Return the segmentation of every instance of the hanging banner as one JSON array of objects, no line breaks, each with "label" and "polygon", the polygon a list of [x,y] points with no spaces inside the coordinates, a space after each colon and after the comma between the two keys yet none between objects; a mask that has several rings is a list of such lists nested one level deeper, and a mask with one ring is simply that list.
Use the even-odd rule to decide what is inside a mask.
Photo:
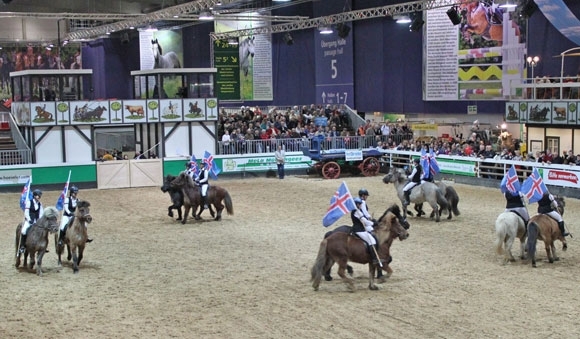
[{"label": "hanging banner", "polygon": [[238,45],[229,44],[227,40],[214,40],[214,65],[217,70],[216,80],[217,90],[217,95],[219,100],[240,100],[240,81],[239,52]]},{"label": "hanging banner", "polygon": [[[271,34],[262,34],[250,36],[241,36],[237,39],[238,63],[239,98],[231,98],[245,101],[252,100],[258,101],[267,100],[273,100],[272,59],[272,49]],[[215,26],[214,31],[217,33],[223,33],[231,31],[262,27],[271,24],[270,21],[258,19],[261,16],[271,15],[269,12],[242,13],[236,14],[236,18],[231,20],[224,19],[220,20],[215,20]],[[232,81],[233,77],[227,74],[232,71],[231,64],[228,67],[218,68],[218,78],[221,76]],[[214,65],[218,66],[218,62],[224,62],[223,55],[216,54],[214,50]],[[222,94],[218,91],[218,98],[223,99]],[[247,20],[240,19],[240,16],[247,16]],[[226,74],[220,75],[223,70]]]},{"label": "hanging banner", "polygon": [[559,32],[574,43],[580,46],[580,32],[577,27],[580,27],[580,22],[576,16],[572,12],[562,0],[534,0],[540,10],[544,15]]},{"label": "hanging banner", "polygon": [[458,25],[453,25],[447,13],[449,6],[425,11],[423,62],[423,100],[504,100],[509,94],[510,82],[525,78],[525,65],[522,61],[526,52],[525,42],[526,18],[518,16],[513,8],[501,8],[498,1],[478,1],[464,0],[456,8],[457,15],[461,21]]}]

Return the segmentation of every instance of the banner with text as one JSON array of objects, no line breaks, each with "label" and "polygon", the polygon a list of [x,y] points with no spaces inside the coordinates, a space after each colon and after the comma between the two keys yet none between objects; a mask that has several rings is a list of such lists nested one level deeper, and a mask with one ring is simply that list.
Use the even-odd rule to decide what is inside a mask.
[{"label": "banner with text", "polygon": [[523,62],[526,52],[525,41],[526,19],[517,15],[514,8],[502,8],[492,1],[488,3],[481,1],[466,1],[455,8],[461,23],[454,26],[451,22],[447,12],[450,8],[446,7],[426,11],[425,16],[423,54],[423,100],[501,100],[509,95],[510,81],[525,78],[525,66]]},{"label": "banner with text", "polygon": [[[241,36],[237,39],[238,63],[237,77],[239,84],[239,98],[232,98],[230,99],[253,100],[259,101],[266,100],[273,100],[272,49],[271,34],[260,34],[251,36]],[[221,33],[238,30],[263,27],[272,24],[267,20],[259,20],[259,16],[269,16],[270,12],[237,13],[232,20],[225,19],[215,20],[215,33]],[[230,74],[233,70],[233,63],[230,58],[224,67],[218,67],[218,79],[229,79],[229,81],[235,81],[236,77]],[[214,51],[214,65],[219,66],[218,61],[224,62],[224,58],[216,59],[221,56]],[[230,89],[223,82],[225,88],[229,90],[231,97],[236,93]],[[247,16],[246,20],[240,19],[241,16]],[[221,93],[218,95],[219,99],[223,99]],[[226,71],[228,74],[219,74]],[[224,15],[220,17],[228,17]],[[218,82],[218,90],[220,86]]]},{"label": "banner with text", "polygon": [[348,34],[345,38],[341,38],[338,34],[338,29],[335,28],[331,34],[321,34],[318,29],[315,29],[316,91],[316,98],[319,103],[332,105],[337,104],[346,104],[354,108],[353,54],[353,45],[352,34]]}]

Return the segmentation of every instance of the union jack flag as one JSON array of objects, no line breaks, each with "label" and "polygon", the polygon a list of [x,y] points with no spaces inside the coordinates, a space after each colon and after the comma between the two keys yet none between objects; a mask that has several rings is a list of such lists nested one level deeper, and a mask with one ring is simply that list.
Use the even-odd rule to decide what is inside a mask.
[{"label": "union jack flag", "polygon": [[343,182],[335,193],[332,197],[330,201],[330,206],[323,218],[322,222],[324,227],[328,227],[334,223],[344,215],[357,208],[345,182]]},{"label": "union jack flag", "polygon": [[530,203],[533,203],[539,201],[545,193],[548,193],[548,190],[541,177],[537,169],[538,168],[534,168],[532,175],[527,178],[524,182],[521,188],[521,192],[527,197]]},{"label": "union jack flag", "polygon": [[20,203],[20,207],[23,211],[25,209],[26,201],[27,200],[29,200],[33,198],[32,193],[30,190],[30,186],[32,181],[32,174],[28,179],[27,183],[24,186],[21,194]]},{"label": "union jack flag", "polygon": [[512,164],[511,168],[508,170],[501,182],[500,187],[502,193],[505,193],[507,191],[511,192],[513,194],[517,194],[521,189],[521,185],[518,178],[516,170],[514,165]]},{"label": "union jack flag", "polygon": [[204,156],[202,160],[206,165],[208,168],[209,172],[213,179],[217,179],[218,174],[221,172],[214,160],[213,156],[207,151],[205,151]]}]

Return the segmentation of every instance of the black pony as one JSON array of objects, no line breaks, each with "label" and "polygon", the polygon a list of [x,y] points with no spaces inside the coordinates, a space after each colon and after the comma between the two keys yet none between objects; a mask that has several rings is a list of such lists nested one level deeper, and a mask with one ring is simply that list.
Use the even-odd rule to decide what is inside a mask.
[{"label": "black pony", "polygon": [[172,203],[168,208],[168,216],[173,218],[174,216],[173,209],[177,210],[178,214],[178,221],[182,220],[182,211],[181,207],[183,206],[184,200],[184,196],[181,188],[173,188],[170,184],[176,177],[172,175],[168,175],[164,177],[163,185],[160,189],[165,193],[169,193]]},{"label": "black pony", "polygon": [[[402,226],[407,230],[410,228],[410,225],[406,219],[401,215],[399,206],[395,204],[388,208],[385,214],[390,211],[396,216]],[[351,233],[352,229],[352,226],[343,225],[338,227],[333,230],[326,233],[324,237],[325,239],[334,233],[338,232]],[[392,256],[386,264],[386,265],[382,270],[380,269],[378,270],[377,279],[384,280],[383,275],[383,270],[386,270],[388,273],[387,277],[392,274],[392,269],[390,269],[389,265],[392,260]],[[331,275],[331,266],[325,273],[324,277],[326,281],[332,281],[333,279]],[[347,271],[352,277],[353,271],[353,267],[347,264]]]}]

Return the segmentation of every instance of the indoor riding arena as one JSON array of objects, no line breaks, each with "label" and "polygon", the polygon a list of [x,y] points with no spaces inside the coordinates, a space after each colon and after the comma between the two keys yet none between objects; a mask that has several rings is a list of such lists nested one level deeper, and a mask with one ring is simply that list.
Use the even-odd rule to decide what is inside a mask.
[{"label": "indoor riding arena", "polygon": [[[542,241],[538,243],[538,268],[520,260],[503,265],[503,257],[495,253],[493,228],[496,217],[506,207],[499,188],[454,184],[460,198],[460,216],[437,223],[427,218],[410,218],[410,237],[403,242],[396,240],[391,249],[393,274],[376,292],[368,289],[368,271],[366,266],[355,264],[356,291],[350,293],[333,268],[334,281],[323,281],[316,293],[310,283],[310,272],[326,229],[321,221],[332,196],[342,180],[324,180],[317,177],[288,176],[283,180],[268,178],[235,179],[223,178],[212,183],[226,188],[232,196],[235,215],[224,214],[222,221],[213,221],[205,210],[202,221],[189,220],[184,226],[166,215],[170,198],[157,187],[109,190],[81,189],[78,196],[90,202],[93,219],[88,235],[95,240],[88,245],[78,274],[73,274],[71,262],[64,260],[62,268],[58,268],[53,236],[43,262],[44,274],[41,278],[32,270],[14,268],[15,230],[23,215],[18,205],[20,193],[0,193],[2,210],[0,279],[2,299],[0,338],[15,338],[368,338],[580,338],[580,291],[577,286],[580,269],[580,233],[577,226],[580,203],[575,199],[567,199],[564,218],[575,237],[568,241],[569,251],[561,252],[561,243],[557,242],[559,261],[548,263]],[[371,213],[378,218],[390,204],[398,202],[392,185],[382,184],[382,176],[344,178],[352,194],[364,187],[370,191],[368,202]],[[54,205],[60,191],[45,191],[42,200],[45,206]],[[336,225],[352,223],[346,215]],[[511,251],[519,257],[518,241]],[[534,204],[528,208],[533,216],[538,206]]]}]

